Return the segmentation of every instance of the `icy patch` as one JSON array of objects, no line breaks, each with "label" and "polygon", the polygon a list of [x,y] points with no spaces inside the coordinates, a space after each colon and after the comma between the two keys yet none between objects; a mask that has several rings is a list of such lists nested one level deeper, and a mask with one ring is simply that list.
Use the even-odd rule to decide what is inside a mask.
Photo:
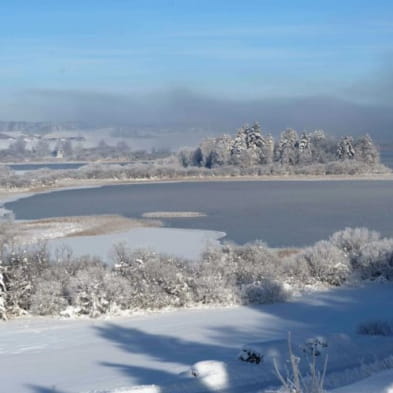
[{"label": "icy patch", "polygon": [[136,228],[126,232],[92,236],[76,236],[71,238],[57,239],[49,240],[48,244],[53,253],[57,247],[61,249],[65,247],[73,249],[73,256],[92,255],[101,257],[106,263],[111,264],[111,257],[114,245],[122,243],[131,251],[135,251],[139,249],[146,249],[165,254],[193,260],[197,260],[206,247],[219,245],[219,239],[225,236],[224,232],[198,230],[167,228]]},{"label": "icy patch", "polygon": [[161,389],[156,385],[140,385],[142,386],[137,386],[129,388],[123,389],[118,389],[105,392],[101,392],[104,393],[161,393]]},{"label": "icy patch", "polygon": [[159,211],[155,212],[149,212],[142,214],[143,219],[144,218],[189,218],[206,217],[205,213],[189,211]]}]

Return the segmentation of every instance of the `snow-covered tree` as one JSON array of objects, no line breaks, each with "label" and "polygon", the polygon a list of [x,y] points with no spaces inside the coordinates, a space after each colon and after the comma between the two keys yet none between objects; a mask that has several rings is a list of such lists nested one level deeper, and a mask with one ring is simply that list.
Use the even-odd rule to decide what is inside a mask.
[{"label": "snow-covered tree", "polygon": [[[185,149],[181,149],[177,154],[177,157],[180,163],[183,167],[187,167],[193,165],[195,165],[194,159],[196,150],[194,150],[187,148],[183,148]],[[199,162],[197,165],[199,166]]]},{"label": "snow-covered tree", "polygon": [[10,144],[9,148],[10,152],[11,152],[17,156],[23,156],[26,152],[26,144],[25,140],[23,136],[22,136],[17,139],[17,140]]},{"label": "snow-covered tree", "polygon": [[336,160],[336,155],[337,145],[335,141],[327,137],[323,130],[315,130],[309,134],[311,147],[312,158],[312,162],[317,163],[326,163],[333,160]]},{"label": "snow-covered tree", "polygon": [[256,123],[251,126],[245,125],[239,130],[233,141],[231,151],[232,161],[235,165],[250,166],[262,164],[269,164],[273,161],[274,141],[271,135],[263,136],[260,124]]},{"label": "snow-covered tree", "polygon": [[241,127],[243,128],[240,128],[237,134],[233,140],[230,153],[231,153],[231,162],[236,165],[240,165],[245,163],[248,159],[246,135],[246,130],[245,132],[246,127]]},{"label": "snow-covered tree", "polygon": [[357,159],[371,165],[379,163],[380,159],[378,150],[371,138],[368,134],[357,140],[355,144],[356,156]]},{"label": "snow-covered tree", "polygon": [[288,129],[282,133],[280,139],[277,149],[277,160],[283,165],[295,165],[297,161],[297,149],[298,135],[296,131],[292,129]]},{"label": "snow-covered tree", "polygon": [[251,148],[257,147],[261,147],[263,143],[262,131],[260,125],[257,123],[255,123],[251,126],[246,126],[241,129],[244,134],[245,141],[248,149]]},{"label": "snow-covered tree", "polygon": [[35,146],[34,149],[35,154],[39,157],[46,157],[50,155],[50,148],[49,144],[46,140],[42,139],[40,139]]},{"label": "snow-covered tree", "polygon": [[226,165],[230,162],[231,155],[231,151],[232,139],[229,135],[224,135],[214,139],[213,148],[210,154],[209,161],[209,167],[215,167],[219,166]]},{"label": "snow-covered tree", "polygon": [[301,164],[307,164],[312,162],[311,138],[307,133],[303,132],[297,144],[298,150],[298,162]]},{"label": "snow-covered tree", "polygon": [[260,150],[260,160],[261,164],[270,164],[273,162],[274,156],[274,140],[271,134],[267,134],[269,135],[263,136],[262,143]]},{"label": "snow-covered tree", "polygon": [[199,166],[211,168],[218,166],[225,165],[229,163],[231,155],[232,138],[228,135],[224,135],[216,138],[208,138],[202,141],[202,142],[195,152],[193,157],[193,161]]},{"label": "snow-covered tree", "polygon": [[[7,320],[6,300],[6,288],[3,274],[0,270],[0,319]],[[1,270],[1,261],[0,263],[0,268]]]},{"label": "snow-covered tree", "polygon": [[353,138],[349,136],[344,136],[339,142],[337,148],[337,158],[340,160],[353,159],[355,156],[355,150],[353,144]]}]

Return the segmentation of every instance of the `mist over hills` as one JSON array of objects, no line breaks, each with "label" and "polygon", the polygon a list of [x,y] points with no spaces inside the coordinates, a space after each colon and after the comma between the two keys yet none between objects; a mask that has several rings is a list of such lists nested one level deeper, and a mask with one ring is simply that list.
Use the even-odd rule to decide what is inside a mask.
[{"label": "mist over hills", "polygon": [[393,138],[393,112],[389,105],[361,103],[327,96],[315,96],[292,98],[272,98],[241,100],[222,98],[214,98],[183,89],[177,89],[156,93],[133,95],[76,91],[42,90],[30,91],[24,101],[25,112],[22,118],[31,119],[37,121],[0,121],[0,131],[50,132],[64,130],[92,130],[105,127],[121,129],[123,133],[147,130],[157,133],[178,132],[190,132],[197,130],[207,135],[216,135],[224,132],[232,133],[244,123],[260,122],[264,131],[277,135],[283,130],[289,127],[299,130],[323,129],[337,136],[350,134],[354,136],[369,133],[379,142],[391,142]]}]

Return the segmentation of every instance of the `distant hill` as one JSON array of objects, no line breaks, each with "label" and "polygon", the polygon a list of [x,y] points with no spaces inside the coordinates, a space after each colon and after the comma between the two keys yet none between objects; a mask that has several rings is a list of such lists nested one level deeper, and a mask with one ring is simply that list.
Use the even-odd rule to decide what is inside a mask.
[{"label": "distant hill", "polygon": [[[0,121],[0,132],[3,133],[5,132],[10,133],[14,132],[33,133],[46,133],[59,131],[80,130],[90,128],[92,127],[83,122],[55,122],[45,121],[41,122],[19,121]],[[1,137],[5,135],[0,133],[0,138],[6,139]],[[8,139],[9,137],[7,134],[6,136]]]}]

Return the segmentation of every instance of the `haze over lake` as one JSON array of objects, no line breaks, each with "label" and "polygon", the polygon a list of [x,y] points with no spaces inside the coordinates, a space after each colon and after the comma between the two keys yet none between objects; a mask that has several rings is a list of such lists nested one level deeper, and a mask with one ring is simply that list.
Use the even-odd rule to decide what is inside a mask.
[{"label": "haze over lake", "polygon": [[115,214],[131,217],[141,217],[143,213],[155,211],[193,211],[207,214],[207,217],[163,219],[164,224],[169,227],[218,230],[227,233],[227,239],[241,244],[258,239],[266,242],[273,247],[310,245],[316,241],[327,238],[334,232],[345,228],[362,226],[379,231],[386,236],[393,236],[393,182],[389,181],[261,181],[229,182],[197,182],[120,185],[86,189],[67,190],[37,195],[5,204],[6,209],[13,210],[17,219],[37,219],[60,216]]}]

